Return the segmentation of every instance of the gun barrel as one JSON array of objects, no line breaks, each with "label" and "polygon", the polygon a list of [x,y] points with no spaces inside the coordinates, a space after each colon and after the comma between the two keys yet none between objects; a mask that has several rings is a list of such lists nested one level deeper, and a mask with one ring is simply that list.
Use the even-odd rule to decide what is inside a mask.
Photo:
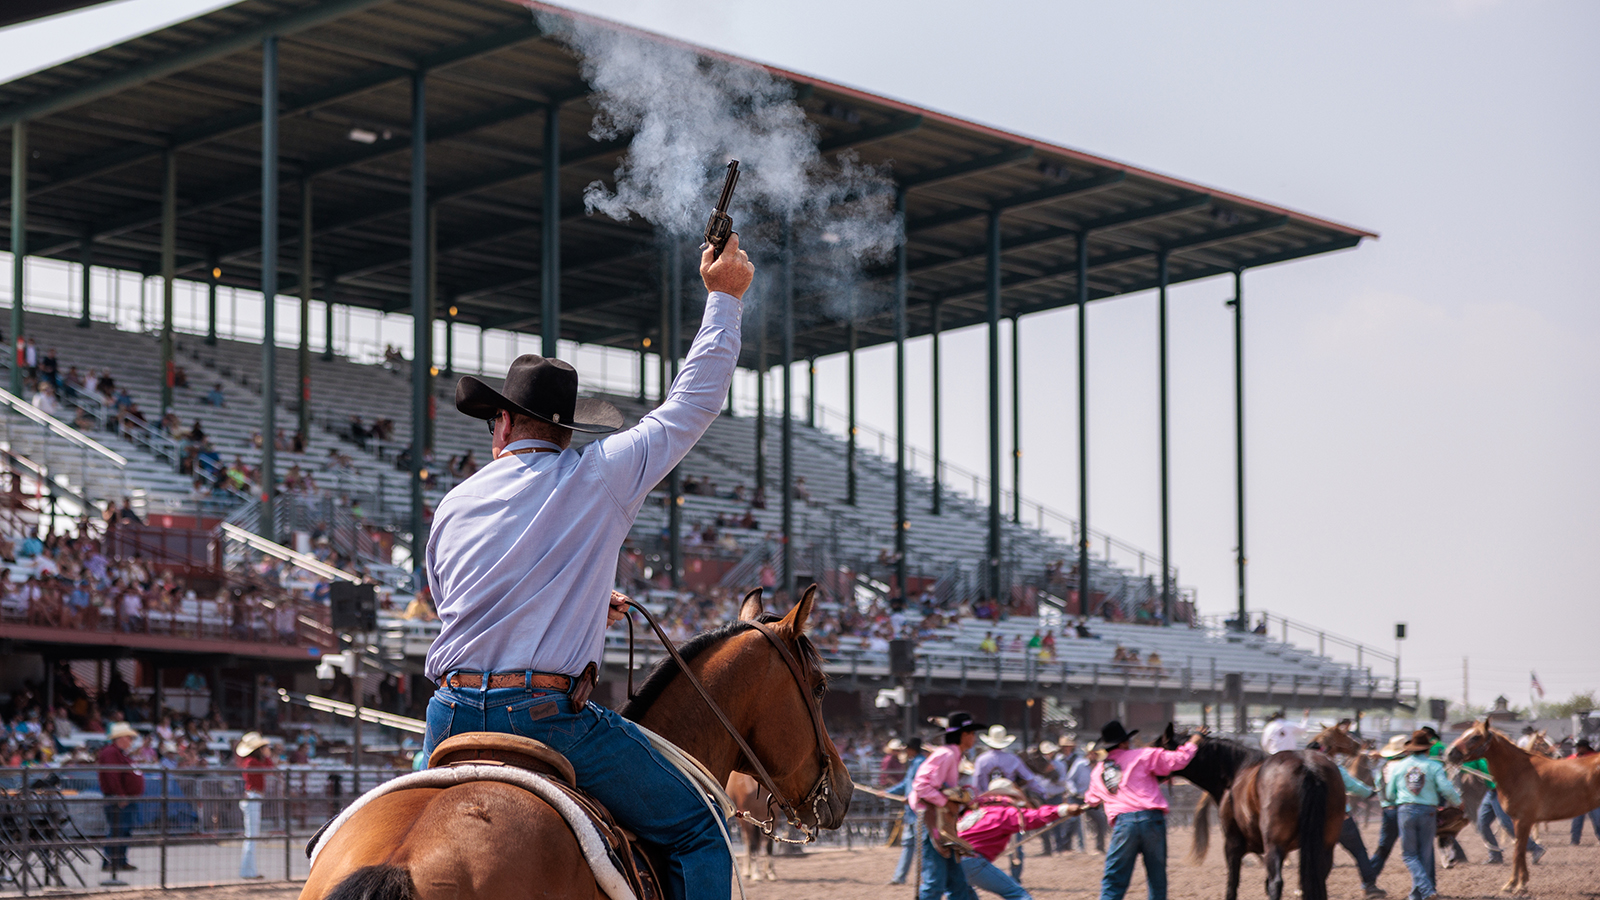
[{"label": "gun barrel", "polygon": [[720,199],[717,208],[718,212],[726,212],[729,205],[740,174],[738,168],[739,160],[731,160],[728,166],[728,172]]}]

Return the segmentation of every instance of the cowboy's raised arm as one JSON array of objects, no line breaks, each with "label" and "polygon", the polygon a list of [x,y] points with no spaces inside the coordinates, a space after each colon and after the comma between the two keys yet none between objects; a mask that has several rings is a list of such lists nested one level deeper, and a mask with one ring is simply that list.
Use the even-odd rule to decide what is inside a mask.
[{"label": "cowboy's raised arm", "polygon": [[726,399],[739,356],[742,297],[752,281],[754,270],[735,233],[719,257],[713,259],[711,248],[703,252],[700,270],[708,295],[702,322],[688,355],[664,402],[634,427],[598,442],[589,452],[597,454],[596,464],[603,476],[600,482],[625,514],[634,515],[647,495],[685,456],[719,414]]}]

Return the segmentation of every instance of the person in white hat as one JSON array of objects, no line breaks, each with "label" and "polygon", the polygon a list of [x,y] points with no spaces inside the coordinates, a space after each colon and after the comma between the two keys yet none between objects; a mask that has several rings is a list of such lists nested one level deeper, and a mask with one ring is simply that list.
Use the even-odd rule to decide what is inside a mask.
[{"label": "person in white hat", "polygon": [[[1019,756],[1008,749],[1018,739],[1001,724],[994,724],[978,736],[978,741],[986,747],[976,758],[972,784],[975,795],[988,791],[991,780],[1002,777],[1019,787],[1025,786],[1041,798],[1059,793],[1060,789],[1028,768]],[[1010,864],[1011,878],[1021,882],[1024,855],[1020,844],[1012,853]]]},{"label": "person in white hat", "polygon": [[261,834],[261,812],[265,789],[265,770],[275,769],[270,742],[259,733],[252,731],[243,735],[234,750],[240,768],[244,773],[244,797],[239,803],[244,822],[245,839],[242,843],[240,879],[259,879],[263,877],[257,869],[257,840]]},{"label": "person in white hat", "polygon": [[[141,797],[144,790],[144,777],[137,769],[129,753],[139,733],[125,722],[116,722],[108,729],[108,742],[98,753],[97,762],[101,769],[98,775],[101,792],[105,799],[104,810],[108,838],[126,837],[131,834],[133,813],[132,798]],[[128,849],[126,845],[107,845],[102,870],[111,870],[114,879],[116,871],[133,871],[137,868],[128,862]]]}]

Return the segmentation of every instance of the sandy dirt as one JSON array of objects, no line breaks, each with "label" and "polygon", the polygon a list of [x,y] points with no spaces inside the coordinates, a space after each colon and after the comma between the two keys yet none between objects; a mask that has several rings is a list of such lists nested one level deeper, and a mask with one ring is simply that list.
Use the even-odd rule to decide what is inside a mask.
[{"label": "sandy dirt", "polygon": [[[819,850],[800,856],[779,856],[774,864],[781,881],[746,883],[748,900],[911,900],[912,886],[886,886],[898,857],[898,848],[873,848],[862,850]],[[1588,838],[1582,847],[1570,847],[1563,832],[1540,863],[1532,869],[1531,896],[1540,900],[1595,900],[1600,897],[1600,845]],[[1028,856],[1022,883],[1037,898],[1097,899],[1104,857],[1077,853],[1048,857]],[[1185,862],[1190,836],[1187,828],[1174,828],[1169,838],[1169,897],[1173,900],[1220,900],[1226,881],[1218,845],[1205,862],[1196,867]],[[1501,900],[1500,888],[1509,876],[1509,866],[1484,866],[1485,853],[1476,838],[1464,842],[1472,862],[1439,872],[1441,898]],[[268,884],[119,892],[113,895],[121,900],[290,900],[299,896],[299,885]],[[1356,871],[1343,849],[1335,849],[1335,868],[1329,881],[1331,899],[1362,897]],[[1379,881],[1392,900],[1404,900],[1410,881],[1396,850]],[[1264,900],[1264,871],[1256,860],[1247,858],[1242,879],[1240,900]],[[1142,870],[1137,870],[1127,896],[1133,900],[1144,900],[1147,891]],[[1285,900],[1292,900],[1296,871],[1292,862],[1286,869]],[[1375,843],[1375,833],[1365,835],[1369,848]]]}]

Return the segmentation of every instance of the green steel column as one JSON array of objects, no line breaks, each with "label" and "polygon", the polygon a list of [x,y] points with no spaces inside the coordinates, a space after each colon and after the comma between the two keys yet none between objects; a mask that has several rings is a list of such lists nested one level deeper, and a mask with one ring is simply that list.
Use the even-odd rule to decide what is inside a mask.
[{"label": "green steel column", "polygon": [[263,303],[262,396],[261,504],[260,533],[269,540],[277,540],[275,522],[275,435],[276,389],[275,302],[278,286],[278,232],[279,226],[278,165],[278,38],[273,36],[263,40],[262,113],[261,271],[260,280]]},{"label": "green steel column", "polygon": [[1021,471],[1022,461],[1020,383],[1020,315],[1012,315],[1011,376],[1012,383],[1013,503],[1012,521],[1020,524],[1022,520],[1022,488]]},{"label": "green steel column", "polygon": [[[558,345],[561,313],[560,281],[560,104],[553,102],[548,107],[544,128],[545,148],[543,164],[543,203],[541,227],[541,354],[547,358],[559,357]],[[675,359],[679,348],[674,344],[670,349]]]},{"label": "green steel column", "polygon": [[432,317],[427,301],[427,235],[428,203],[427,194],[426,77],[423,71],[412,74],[412,136],[410,178],[410,291],[413,338],[410,483],[411,493],[410,523],[413,571],[422,572],[427,543],[424,486],[422,477],[428,428]]},{"label": "green steel column", "polygon": [[217,296],[221,272],[216,248],[212,247],[208,252],[207,265],[207,333],[205,339],[206,345],[215,345],[217,341],[217,319],[218,315]]},{"label": "green steel column", "polygon": [[797,580],[794,568],[794,532],[793,511],[794,489],[793,448],[794,279],[794,254],[792,240],[792,221],[785,217],[781,232],[781,354],[782,376],[781,463],[781,522],[783,565],[782,586],[790,602],[794,601]]},{"label": "green steel column", "polygon": [[810,429],[816,427],[816,357],[811,357],[807,359],[808,372],[807,425]]},{"label": "green steel column", "polygon": [[11,242],[12,264],[12,298],[10,320],[10,330],[14,348],[9,390],[16,396],[22,393],[22,363],[21,356],[24,344],[25,267],[27,247],[28,153],[27,122],[17,122],[12,127]]},{"label": "green steel column", "polygon": [[989,498],[987,556],[988,590],[991,597],[998,600],[1002,598],[1002,586],[1000,582],[1002,555],[1000,461],[1001,452],[1000,427],[1000,384],[1001,380],[999,323],[1001,316],[1001,248],[999,211],[990,211],[987,225],[987,263],[986,276],[988,367],[988,390]]},{"label": "green steel column", "polygon": [[322,354],[323,361],[331,361],[335,358],[334,343],[335,321],[334,311],[335,284],[331,278],[325,280],[324,295],[325,348]]},{"label": "green steel column", "polygon": [[90,328],[91,320],[92,280],[93,235],[86,230],[80,246],[81,312],[77,327]]},{"label": "green steel column", "polygon": [[[895,511],[895,543],[896,589],[901,597],[907,597],[908,562],[907,557],[907,532],[909,525],[906,482],[906,385],[905,346],[907,331],[908,253],[906,238],[902,237],[896,248],[893,313],[895,342],[896,438]],[[896,195],[896,212],[901,234],[905,235],[905,189],[900,187]]]},{"label": "green steel column", "polygon": [[1247,562],[1245,520],[1245,445],[1244,418],[1244,380],[1242,268],[1234,272],[1235,292],[1233,301],[1234,315],[1236,442],[1236,507],[1237,545],[1236,558],[1237,580],[1237,618],[1240,631],[1247,628],[1246,566]]},{"label": "green steel column", "polygon": [[1158,351],[1160,470],[1162,603],[1163,622],[1170,624],[1172,613],[1170,542],[1169,443],[1167,309],[1169,278],[1168,253],[1162,249],[1158,255]]},{"label": "green steel column", "polygon": [[852,318],[848,326],[847,379],[847,503],[854,506],[857,502],[857,357],[859,333],[852,307]]},{"label": "green steel column", "polygon": [[647,335],[640,338],[640,348],[638,352],[638,385],[637,402],[643,405],[646,401],[646,381],[647,377],[648,349],[650,345],[650,339]]},{"label": "green steel column", "polygon": [[942,406],[941,399],[941,349],[942,303],[937,297],[931,304],[931,348],[932,440],[932,498],[931,513],[939,516],[942,512],[942,455],[941,438],[942,434],[941,419]]},{"label": "green steel column", "polygon": [[312,297],[313,229],[313,196],[311,179],[304,177],[301,181],[301,227],[299,255],[299,347],[297,365],[298,373],[297,430],[307,440],[311,433],[310,407],[311,389],[310,307]]},{"label": "green steel column", "polygon": [[453,361],[454,341],[453,337],[455,324],[454,306],[451,306],[447,312],[444,331],[445,346],[444,363],[444,375],[449,376],[454,376]]},{"label": "green steel column", "polygon": [[174,369],[173,313],[176,263],[175,256],[176,226],[176,183],[177,179],[176,152],[169,150],[163,154],[164,167],[162,213],[160,244],[160,259],[162,283],[162,314],[160,343],[161,361],[161,380],[160,411],[163,418],[172,407],[173,395]]},{"label": "green steel column", "polygon": [[[670,378],[675,381],[679,373],[682,348],[682,265],[683,247],[680,240],[674,238],[669,241],[669,259],[665,268],[667,283],[667,334],[663,350],[668,354]],[[681,584],[683,566],[682,543],[682,477],[680,464],[669,473],[668,483],[669,493],[668,519],[669,523],[668,552],[672,586],[677,589]]]},{"label": "green steel column", "polygon": [[1088,268],[1088,231],[1078,234],[1077,247],[1077,308],[1078,430],[1079,530],[1078,553],[1080,609],[1085,614],[1089,613],[1092,596],[1089,525],[1087,407],[1086,310],[1089,299]]}]

